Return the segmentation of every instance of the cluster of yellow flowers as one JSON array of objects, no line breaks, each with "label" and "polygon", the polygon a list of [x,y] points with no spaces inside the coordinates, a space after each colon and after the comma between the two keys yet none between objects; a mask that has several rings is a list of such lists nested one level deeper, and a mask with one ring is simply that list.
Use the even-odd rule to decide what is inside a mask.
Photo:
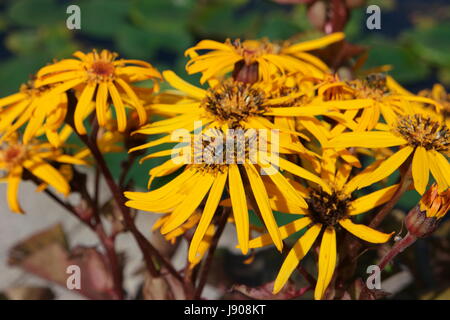
[{"label": "cluster of yellow flowers", "polygon": [[[450,133],[449,126],[450,100],[441,85],[416,95],[404,89],[391,77],[378,74],[359,79],[342,79],[311,52],[344,39],[343,33],[335,33],[318,39],[295,44],[270,42],[266,40],[218,42],[205,39],[185,52],[190,59],[186,67],[188,74],[201,73],[200,87],[187,83],[170,70],[160,73],[148,63],[136,60],[124,60],[107,51],[73,54],[77,59],[62,60],[41,68],[34,78],[17,93],[0,100],[0,128],[2,144],[0,151],[0,169],[7,172],[9,208],[21,212],[15,196],[24,169],[64,194],[69,192],[67,178],[47,162],[85,164],[86,149],[70,156],[64,153],[67,139],[74,130],[80,135],[86,135],[89,127],[99,126],[110,136],[99,144],[105,148],[118,139],[115,133],[157,135],[148,142],[128,150],[133,152],[159,146],[165,150],[148,154],[142,160],[167,156],[172,158],[150,170],[149,189],[154,178],[182,172],[164,186],[147,192],[125,192],[128,207],[163,214],[154,227],[171,240],[195,228],[189,248],[188,257],[192,267],[201,262],[221,219],[235,225],[238,245],[244,255],[252,248],[273,245],[281,252],[284,240],[298,231],[304,231],[287,255],[274,283],[274,294],[281,290],[301,260],[314,246],[318,248],[318,275],[314,298],[321,299],[332,280],[339,258],[337,242],[344,230],[369,243],[385,243],[394,233],[385,233],[352,221],[353,217],[367,212],[390,201],[400,189],[400,184],[387,185],[387,178],[398,169],[405,175],[411,175],[415,190],[422,194],[428,189],[430,172],[436,181],[439,194],[450,187]],[[217,149],[217,142],[240,130],[245,138],[256,137],[262,144],[247,145],[245,141],[236,142],[227,162],[210,161],[226,153]],[[250,224],[250,209],[266,227],[268,233],[252,239],[252,233],[261,230]],[[295,215],[293,222],[280,226],[275,219],[274,211]],[[153,80],[153,88],[148,90],[132,84],[144,80]],[[174,89],[159,93],[158,82],[164,80]],[[357,190],[369,186],[378,190],[358,197]],[[148,116],[155,114],[166,116],[164,120],[148,123]],[[374,162],[364,168],[361,156],[374,157]],[[22,136],[17,132],[26,125]],[[276,137],[263,131],[279,133]]]}]

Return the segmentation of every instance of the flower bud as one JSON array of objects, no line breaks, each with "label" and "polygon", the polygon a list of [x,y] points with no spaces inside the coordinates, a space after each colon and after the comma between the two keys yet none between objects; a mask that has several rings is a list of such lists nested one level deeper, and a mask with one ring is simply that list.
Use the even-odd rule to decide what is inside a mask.
[{"label": "flower bud", "polygon": [[416,237],[427,237],[435,231],[439,224],[441,218],[443,218],[450,208],[450,188],[443,192],[439,193],[437,185],[433,184],[423,196],[418,205],[413,208],[408,214],[405,220],[406,226],[409,232]]},{"label": "flower bud", "polygon": [[238,61],[235,65],[232,76],[233,76],[234,80],[246,83],[252,84],[258,81],[259,75],[258,71],[259,67],[258,63],[256,62],[252,63],[248,65],[243,61]]}]

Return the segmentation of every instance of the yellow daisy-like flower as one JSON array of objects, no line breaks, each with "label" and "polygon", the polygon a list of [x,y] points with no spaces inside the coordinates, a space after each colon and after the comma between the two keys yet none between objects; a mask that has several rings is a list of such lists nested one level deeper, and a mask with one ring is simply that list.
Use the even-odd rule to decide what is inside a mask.
[{"label": "yellow daisy-like flower", "polygon": [[318,87],[318,91],[317,98],[310,104],[322,107],[327,106],[345,111],[345,116],[351,119],[355,119],[355,123],[348,127],[355,131],[362,131],[374,129],[380,121],[380,115],[389,124],[395,124],[398,116],[415,113],[417,109],[426,104],[434,105],[438,112],[442,109],[442,105],[431,99],[414,95],[409,93],[398,85],[392,77],[387,77],[382,74],[374,74],[368,76],[362,80],[358,79],[350,81],[335,81],[331,83],[324,83]]},{"label": "yellow daisy-like flower", "polygon": [[45,134],[50,143],[56,147],[60,146],[62,142],[58,131],[64,123],[67,112],[67,96],[64,94],[48,95],[53,86],[43,86],[36,88],[34,80],[21,86],[19,92],[0,99],[0,132],[3,132],[2,140],[13,134],[27,122],[23,137],[24,144],[26,144],[33,138],[45,132]]},{"label": "yellow daisy-like flower", "polygon": [[36,141],[32,141],[28,144],[22,144],[19,140],[17,135],[12,135],[6,139],[0,147],[0,170],[6,178],[7,185],[7,200],[11,211],[18,213],[23,213],[17,198],[18,189],[24,173],[31,174],[61,193],[67,196],[71,190],[68,182],[62,173],[53,167],[49,162],[53,162],[82,165],[87,164],[82,159],[76,158],[63,153],[62,149],[56,149],[50,143]]},{"label": "yellow daisy-like flower", "polygon": [[[171,71],[163,71],[164,77],[169,84],[180,91],[184,98],[174,103],[166,104],[154,104],[149,106],[150,112],[173,116],[172,118],[147,125],[136,131],[137,133],[148,134],[172,133],[173,130],[183,128],[193,132],[195,121],[201,121],[204,126],[228,128],[259,129],[264,129],[268,130],[279,129],[281,133],[288,133],[295,136],[304,136],[286,127],[278,127],[271,121],[273,117],[304,117],[316,122],[314,116],[333,114],[329,107],[322,107],[305,105],[300,107],[292,106],[287,103],[306,94],[301,91],[282,96],[272,97],[272,83],[266,84],[261,83],[249,84],[234,81],[230,79],[217,82],[207,90],[191,85],[180,78]],[[308,152],[299,144],[290,143],[281,145],[280,153],[289,150]],[[170,137],[164,138],[168,142]]]},{"label": "yellow daisy-like flower", "polygon": [[[202,40],[195,46],[187,50],[185,54],[190,56],[191,58],[186,67],[189,74],[202,72],[201,84],[217,75],[222,75],[231,71],[234,67],[234,76],[236,80],[253,83],[259,80],[270,81],[272,76],[294,71],[316,76],[321,76],[324,72],[328,71],[328,67],[318,58],[306,52],[312,50],[321,48],[341,40],[345,37],[343,33],[335,33],[315,40],[307,41],[291,45],[287,43],[281,44],[272,43],[267,40],[250,40],[242,41],[238,40],[232,41],[228,39],[223,43],[211,40]],[[197,53],[202,50],[210,50],[207,54],[200,55]]]},{"label": "yellow daisy-like flower", "polygon": [[81,134],[87,134],[83,121],[92,109],[90,104],[94,103],[98,122],[100,126],[105,126],[107,121],[106,115],[110,102],[114,105],[119,132],[125,131],[127,124],[126,106],[132,107],[137,111],[141,126],[147,121],[147,114],[140,100],[132,83],[150,79],[161,79],[160,73],[147,62],[136,60],[117,59],[117,54],[104,50],[99,53],[95,51],[86,54],[78,51],[73,54],[78,59],[65,59],[42,68],[38,71],[35,86],[39,87],[51,85],[55,86],[49,93],[58,95],[74,88],[78,95],[78,101],[74,113],[74,122],[77,132]]},{"label": "yellow daisy-like flower", "polygon": [[429,106],[425,105],[425,111],[431,112],[433,116],[440,116],[447,126],[450,126],[450,93],[447,93],[444,87],[440,84],[435,84],[431,90],[423,90],[418,93],[419,96],[421,96],[432,99],[436,101],[441,104],[443,108],[442,112],[438,113],[434,109],[429,107]]},{"label": "yellow daisy-like flower", "polygon": [[392,128],[388,126],[384,126],[385,130],[362,132],[346,132],[334,138],[328,143],[328,147],[333,148],[363,147],[368,148],[383,148],[397,146],[401,147],[398,151],[384,161],[363,181],[357,186],[360,188],[370,185],[387,177],[400,167],[403,163],[409,159],[412,161],[412,173],[415,189],[421,194],[423,194],[428,184],[430,170],[437,183],[441,192],[450,186],[450,165],[447,159],[450,149],[450,131],[444,124],[437,120],[433,120],[420,114],[402,116]]},{"label": "yellow daisy-like flower", "polygon": [[[349,180],[351,166],[345,165],[338,168],[335,175],[329,176],[330,180],[326,180],[328,185],[326,190],[322,188],[306,188],[295,182],[291,182],[294,187],[306,200],[309,205],[308,209],[302,209],[296,204],[285,198],[282,193],[275,194],[271,202],[273,208],[279,211],[303,215],[298,219],[279,228],[282,239],[285,239],[296,232],[307,228],[306,232],[298,239],[288,254],[279,272],[274,284],[273,293],[278,293],[283,287],[298,264],[308,253],[318,237],[322,235],[320,247],[318,266],[318,277],[314,295],[315,299],[321,299],[332,279],[335,267],[337,263],[336,234],[342,228],[365,241],[373,243],[383,243],[389,240],[392,235],[383,233],[363,225],[352,222],[351,218],[355,216],[366,212],[390,200],[397,189],[398,185],[391,186],[356,199],[352,199],[352,194],[355,190],[359,181],[364,179],[368,175],[365,171]],[[272,244],[270,237],[266,234],[250,241],[249,248],[256,248]]]},{"label": "yellow daisy-like flower", "polygon": [[[266,154],[272,152],[272,147],[269,142],[267,151],[258,144],[254,151],[252,140],[260,138],[249,131],[245,131],[246,135],[241,143],[240,139],[235,139],[236,147],[226,152],[222,149],[217,149],[218,142],[227,147],[229,135],[236,134],[218,129],[213,129],[200,134],[204,138],[198,144],[194,135],[190,141],[182,140],[189,145],[180,148],[181,152],[174,154],[171,159],[150,171],[151,179],[172,173],[183,167],[184,171],[165,186],[150,192],[126,192],[125,196],[130,200],[125,205],[138,209],[151,212],[170,213],[169,218],[162,223],[161,232],[167,234],[178,228],[193,215],[202,202],[206,200],[201,217],[191,243],[189,251],[189,260],[192,262],[196,260],[198,248],[213,218],[220,201],[225,191],[230,195],[239,246],[244,254],[248,253],[249,219],[247,196],[255,200],[251,204],[266,226],[278,249],[282,249],[282,244],[275,220],[271,210],[268,195],[261,174],[268,176],[278,189],[282,190],[288,198],[305,208],[307,204],[290,185],[285,177],[274,166],[275,162],[283,170],[297,174],[307,180],[323,185],[321,179],[308,171],[282,158],[278,158],[277,154]],[[151,154],[143,159],[173,154],[173,150]]]}]

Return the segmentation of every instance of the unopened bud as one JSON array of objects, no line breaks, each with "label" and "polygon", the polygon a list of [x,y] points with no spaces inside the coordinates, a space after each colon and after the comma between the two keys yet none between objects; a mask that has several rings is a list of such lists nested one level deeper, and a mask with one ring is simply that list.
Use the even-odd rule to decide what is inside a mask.
[{"label": "unopened bud", "polygon": [[450,188],[443,192],[438,192],[438,188],[436,184],[433,184],[423,196],[418,205],[413,208],[408,214],[405,220],[406,226],[409,232],[416,237],[426,237],[433,233],[438,226],[440,221],[446,214],[450,208]]},{"label": "unopened bud", "polygon": [[259,67],[258,61],[250,64],[246,64],[245,61],[240,61],[235,64],[232,76],[233,76],[234,80],[246,83],[252,84],[257,82],[259,77],[258,69]]}]

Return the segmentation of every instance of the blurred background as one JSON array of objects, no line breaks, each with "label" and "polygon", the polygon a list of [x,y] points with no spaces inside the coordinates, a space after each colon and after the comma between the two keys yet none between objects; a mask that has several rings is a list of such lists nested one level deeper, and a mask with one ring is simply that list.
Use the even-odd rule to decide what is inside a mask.
[{"label": "blurred background", "polygon": [[[101,49],[105,48],[119,53],[121,57],[146,60],[161,70],[170,68],[189,81],[196,82],[198,76],[188,76],[184,70],[185,63],[184,50],[204,38],[222,41],[229,37],[247,39],[267,37],[273,40],[312,38],[320,36],[326,16],[323,6],[326,1],[306,0],[84,0],[75,1],[55,0],[1,0],[0,5],[0,96],[11,94],[37,70],[50,61],[68,57],[76,50],[88,51],[93,48]],[[450,89],[450,2],[446,0],[342,0],[351,8],[344,29],[349,42],[368,51],[365,68],[391,64],[392,69],[389,73],[408,89],[414,92],[431,87],[437,81]],[[445,243],[433,244],[433,248],[440,247],[438,262],[429,259],[431,247],[429,242],[419,241],[405,258],[408,263],[415,266],[413,270],[415,281],[411,280],[411,273],[396,282],[397,298],[426,298],[438,288],[442,279],[449,283],[450,256],[448,238]],[[16,216],[4,217],[8,213],[6,209],[1,209],[0,224],[0,270],[6,270],[6,260],[8,247],[22,236],[31,234],[34,227],[56,221],[53,212],[33,198],[29,200],[44,211],[49,212],[48,216],[35,214],[36,224],[30,224],[23,220],[19,226]],[[257,271],[242,263],[242,258],[230,251],[223,251],[222,259],[226,262],[230,283],[237,282],[256,285],[273,279],[281,258],[274,258],[270,273],[264,263],[256,263]],[[381,30],[367,30],[366,25],[366,6],[374,3],[381,8]],[[81,8],[81,30],[67,30],[66,25],[66,8],[73,3]],[[148,168],[163,159],[135,168],[130,174],[140,186],[146,185]],[[415,193],[408,193],[402,200],[397,210],[407,210],[419,199]],[[124,155],[113,155],[108,158],[111,166],[118,169]],[[11,281],[4,276],[0,281],[0,291],[9,285]],[[443,228],[442,235],[449,234],[450,227],[448,219]],[[403,272],[401,265],[390,271],[396,274]],[[450,299],[450,290],[446,289],[443,297]],[[1,203],[5,201],[2,186]],[[15,241],[11,240],[10,234],[15,234]],[[400,220],[403,213],[399,211]]]}]

